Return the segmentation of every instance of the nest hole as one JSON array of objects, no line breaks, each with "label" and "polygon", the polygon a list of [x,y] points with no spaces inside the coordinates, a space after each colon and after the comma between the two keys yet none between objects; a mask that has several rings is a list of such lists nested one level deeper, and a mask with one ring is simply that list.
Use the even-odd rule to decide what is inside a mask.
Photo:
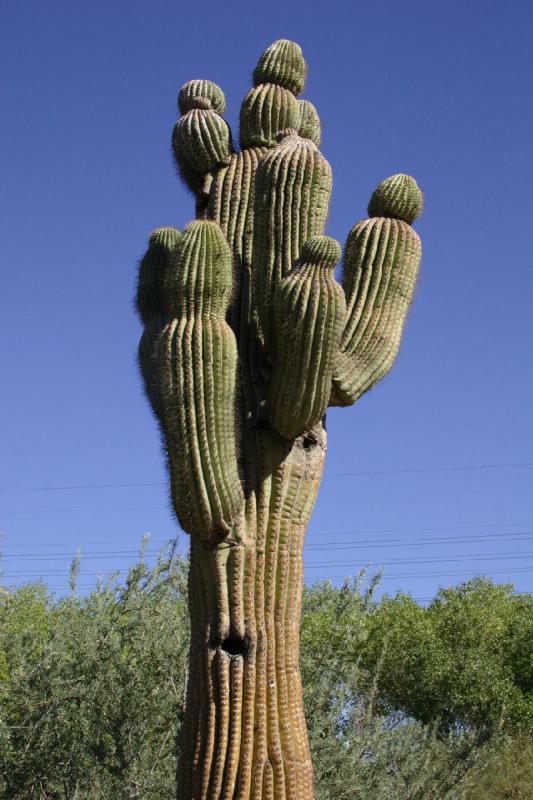
[{"label": "nest hole", "polygon": [[308,434],[303,436],[302,445],[302,446],[304,450],[308,450],[315,446],[317,444],[317,440],[315,436]]},{"label": "nest hole", "polygon": [[246,656],[249,650],[249,638],[246,636],[242,637],[234,633],[230,633],[221,643],[221,649],[229,655],[232,656]]}]

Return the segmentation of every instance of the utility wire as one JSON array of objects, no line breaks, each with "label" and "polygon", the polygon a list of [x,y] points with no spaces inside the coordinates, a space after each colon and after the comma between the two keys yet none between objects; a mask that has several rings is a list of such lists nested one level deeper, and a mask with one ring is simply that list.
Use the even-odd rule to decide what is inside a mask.
[{"label": "utility wire", "polygon": [[[447,577],[461,576],[469,578],[473,578],[482,576],[487,577],[498,574],[504,574],[509,575],[511,570],[503,568],[492,570],[489,573],[469,570],[424,572],[396,573],[383,573],[380,577],[380,583],[393,580],[414,579],[423,579],[439,577]],[[325,575],[313,576],[313,582],[310,586],[322,581],[327,580],[331,582],[340,581],[345,581],[347,577],[354,577],[345,575],[336,575],[332,576],[327,574]],[[513,569],[511,572],[525,574],[533,573],[533,566],[529,567],[521,567]],[[98,576],[104,578],[108,578],[99,571],[80,573],[80,577]],[[90,589],[93,585],[92,583],[82,587],[79,583],[79,588]],[[53,588],[64,588],[68,581],[68,576],[65,576],[65,585]]]},{"label": "utility wire", "polygon": [[[437,577],[464,576],[472,578],[487,575],[487,573],[473,572],[468,570],[452,571],[444,571],[421,573],[406,573],[402,574],[396,573],[386,573],[381,576],[380,582],[396,579],[431,578]],[[500,569],[490,570],[490,576],[497,574],[508,574],[512,571],[514,573],[533,573],[533,567],[520,567],[512,569]],[[345,580],[345,576],[334,576],[327,575],[318,577],[313,576],[314,582],[322,580],[339,581]]]},{"label": "utility wire", "polygon": [[[367,529],[356,531],[312,531],[306,534],[305,544],[306,548],[325,547],[330,543],[313,543],[313,537],[334,536],[357,536],[378,533],[420,533],[436,531],[463,530],[504,527],[513,525],[527,527],[531,526],[532,522],[516,521],[489,522],[461,525],[434,526],[418,528],[410,528],[408,532],[403,528],[389,528]],[[355,539],[358,544],[395,542],[401,544],[412,541],[400,538],[364,539]],[[60,547],[73,545],[73,541],[39,542],[42,547]],[[529,531],[521,532],[505,531],[501,533],[489,534],[488,537],[529,535]],[[457,537],[456,536],[418,537],[415,541],[426,541],[430,542],[447,539],[451,540]],[[93,539],[75,543],[76,547],[99,545],[103,544],[102,540]],[[164,546],[177,537],[167,537],[160,539],[150,538],[150,543]],[[0,547],[34,547],[35,543],[26,544],[22,543],[11,544],[0,540]],[[105,540],[105,544],[112,545],[130,544],[121,540]],[[485,539],[486,535],[461,534],[458,538],[468,537]],[[189,536],[179,530],[177,536],[188,542]],[[347,543],[351,540],[346,540],[335,544]]]},{"label": "utility wire", "polygon": [[[35,515],[64,513],[83,514],[108,514],[112,513],[158,511],[171,513],[170,504],[165,506],[147,507],[119,508],[115,507],[101,508],[90,507],[86,508],[19,509],[6,509],[2,512],[7,515]],[[470,490],[454,489],[439,491],[422,492],[418,491],[406,493],[402,489],[402,498],[407,499],[425,497],[447,497],[456,495],[465,496],[504,494],[511,491],[516,492],[516,487],[511,486],[506,487]],[[358,502],[363,502],[388,499],[396,499],[397,494],[379,494],[350,495],[348,499]],[[338,499],[347,499],[347,495],[337,495]],[[19,491],[38,491],[29,489]],[[1,488],[0,491],[9,491]]]},{"label": "utility wire", "polygon": [[[533,550],[510,554],[505,553],[493,553],[479,556],[475,554],[466,554],[444,557],[428,558],[424,557],[414,558],[400,558],[388,560],[382,565],[371,565],[378,568],[402,565],[435,564],[456,562],[469,560],[475,562],[514,560],[528,560],[533,558]],[[319,561],[305,565],[307,569],[321,569],[325,567],[362,567],[361,562],[332,561]],[[26,575],[34,576],[39,575],[60,575],[64,574],[63,570],[59,571],[34,571],[17,570],[13,572],[7,572],[3,574],[10,577]],[[97,572],[80,570],[81,575],[101,574]],[[107,558],[107,556],[95,556],[92,560]],[[127,571],[127,567],[118,571]]]},{"label": "utility wire", "polygon": [[[533,467],[533,462],[517,462],[513,463],[487,464],[405,468],[398,469],[331,473],[325,473],[323,478],[330,478],[383,475],[388,475],[435,472],[443,472],[500,469],[517,468],[528,468]],[[90,484],[52,486],[22,487],[0,487],[0,492],[18,492],[84,490],[118,488],[166,486],[167,481],[157,482],[98,483]]]},{"label": "utility wire", "polygon": [[[528,559],[533,558],[533,552],[527,551],[508,555],[505,553],[496,553],[479,556],[475,554],[465,554],[446,557],[441,557],[431,558],[421,557],[412,559],[406,558],[388,559],[382,566],[405,564],[412,564],[445,563],[470,560],[473,561],[482,561]],[[312,569],[325,566],[341,566],[354,567],[358,566],[361,562],[331,561],[323,561],[306,564],[306,568]]]},{"label": "utility wire", "polygon": [[[382,543],[369,540],[365,543],[361,542],[353,543],[349,541],[343,542],[320,543],[304,545],[306,551],[312,550],[377,549],[384,549],[392,547],[419,547],[451,544],[473,544],[503,541],[530,541],[533,537],[533,530],[527,531],[502,533],[488,536],[467,536],[429,537],[413,541],[407,540],[395,540]],[[9,552],[1,556],[0,561],[7,559],[25,559],[49,561],[58,560],[71,560],[75,554],[72,550],[67,552],[52,553],[48,552],[20,553]],[[81,552],[82,560],[88,560],[112,556],[120,558],[135,557],[139,555],[139,548],[135,549],[109,550],[100,550]],[[146,549],[143,554],[153,556],[161,553],[161,548],[156,549]],[[73,547],[80,548],[79,544]]]}]

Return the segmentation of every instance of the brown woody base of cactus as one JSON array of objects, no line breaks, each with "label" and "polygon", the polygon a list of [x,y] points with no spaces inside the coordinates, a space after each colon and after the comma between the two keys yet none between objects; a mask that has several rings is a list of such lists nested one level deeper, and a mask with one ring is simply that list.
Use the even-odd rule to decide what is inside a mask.
[{"label": "brown woody base of cactus", "polygon": [[289,443],[267,428],[248,434],[245,455],[249,488],[246,516],[231,545],[225,542],[210,550],[194,537],[191,542],[190,589],[191,643],[187,700],[178,773],[178,800],[270,798],[308,800],[313,796],[311,762],[305,723],[299,667],[299,628],[303,575],[302,556],[303,538],[319,486],[324,461],[326,441],[323,426],[318,426],[309,434]]}]

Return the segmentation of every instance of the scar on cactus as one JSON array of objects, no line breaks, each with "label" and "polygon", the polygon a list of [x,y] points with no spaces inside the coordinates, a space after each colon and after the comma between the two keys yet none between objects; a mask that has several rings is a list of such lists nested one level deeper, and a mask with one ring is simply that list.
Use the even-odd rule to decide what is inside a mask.
[{"label": "scar on cactus", "polygon": [[302,550],[305,531],[317,496],[326,452],[325,414],[329,405],[350,406],[387,374],[397,355],[405,319],[414,294],[421,253],[420,240],[411,225],[422,211],[422,194],[413,177],[398,173],[379,184],[368,203],[368,218],[357,223],[349,233],[344,250],[341,284],[334,279],[334,268],[341,258],[340,244],[324,234],[332,185],[331,168],[320,151],[320,119],[312,103],[297,96],[303,91],[307,69],[299,45],[278,39],[261,55],[240,112],[239,151],[223,115],[226,100],[219,86],[206,79],[187,81],[178,94],[179,117],[171,138],[179,174],[196,199],[196,219],[181,230],[165,227],[153,232],[140,267],[137,302],[144,329],[139,346],[139,361],[146,391],[165,443],[173,508],[182,529],[191,535],[189,590],[191,637],[186,707],[179,756],[177,795],[180,800],[250,798],[310,800],[314,794],[298,664],[298,635],[303,577]]}]

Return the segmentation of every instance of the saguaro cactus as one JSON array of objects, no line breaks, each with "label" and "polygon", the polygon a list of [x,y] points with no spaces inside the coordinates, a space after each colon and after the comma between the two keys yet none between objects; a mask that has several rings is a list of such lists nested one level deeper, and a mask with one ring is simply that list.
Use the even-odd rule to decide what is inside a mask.
[{"label": "saguaro cactus", "polygon": [[312,774],[298,667],[298,634],[302,584],[302,542],[319,487],[326,450],[324,416],[328,405],[350,405],[382,378],[394,362],[420,261],[420,240],[410,225],[422,211],[422,196],[414,179],[400,173],[382,182],[371,197],[367,218],[351,230],[345,247],[342,286],[334,280],[333,269],[342,254],[338,243],[323,234],[331,189],[331,168],[320,152],[320,122],[313,104],[296,96],[303,90],[306,68],[299,45],[283,39],[273,43],[260,58],[240,114],[240,151],[235,150],[224,114],[225,100],[221,89],[207,80],[192,80],[179,91],[180,116],[171,139],[180,174],[196,198],[196,218],[182,232],[166,227],[153,233],[139,273],[138,310],[145,328],[138,353],[148,398],[161,427],[168,457],[172,500],[179,523],[191,536],[189,598],[192,635],[186,709],[178,770],[178,797],[184,800],[312,798]]}]

